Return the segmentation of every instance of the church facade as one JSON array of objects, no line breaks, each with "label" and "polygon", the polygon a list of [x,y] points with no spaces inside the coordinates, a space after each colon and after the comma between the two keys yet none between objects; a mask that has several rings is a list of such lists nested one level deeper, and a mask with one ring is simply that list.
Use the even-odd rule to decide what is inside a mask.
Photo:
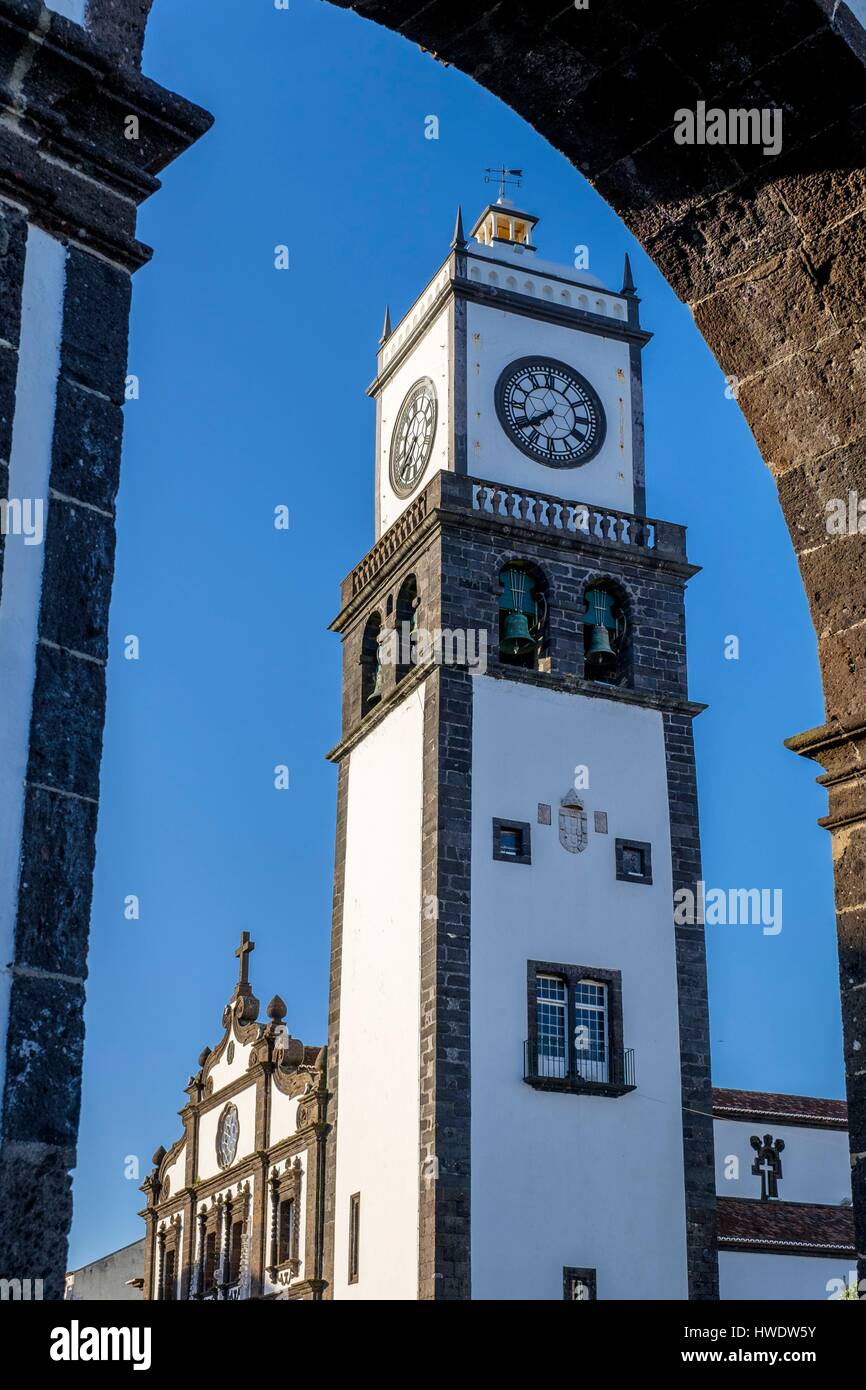
[{"label": "church facade", "polygon": [[204,1048],[186,1090],[188,1102],[180,1112],[184,1133],[167,1151],[161,1146],[154,1155],[154,1169],[141,1188],[147,1195],[144,1288],[146,1298],[161,1300],[236,1300],[267,1297],[314,1300],[322,1295],[322,1232],[327,1093],[325,1048],[308,1048],[287,1033],[284,1002],[276,995],[267,1007],[268,1024],[258,1022],[260,1007],[248,979],[248,955],[254,946],[244,932],[239,950],[241,974],[222,1016],[223,1036],[214,1049]]},{"label": "church facade", "polygon": [[812,1289],[824,1269],[803,1259],[846,1260],[844,1223],[813,1212],[805,1245],[780,1218],[771,1229],[726,1201],[780,1210],[780,1134],[746,1135],[761,1195],[729,1195],[729,1163],[717,1180],[703,920],[674,918],[673,897],[702,879],[692,721],[703,709],[688,694],[684,594],[692,575],[683,526],[646,515],[641,356],[648,339],[627,258],[621,288],[612,292],[587,272],[541,260],[533,242],[537,219],[500,195],[466,235],[459,215],[448,256],[398,324],[387,313],[370,394],[376,402],[376,544],[344,581],[335,629],[343,640],[343,734],[330,756],[339,771],[328,1042],[319,1052],[289,1038],[279,998],[261,1025],[245,966],[224,1016],[224,1037],[190,1081],[182,1141],[157,1156],[147,1183],[147,1297],[269,1297],[380,1300],[713,1299],[721,1296],[737,1297],[739,1257],[793,1260]]}]

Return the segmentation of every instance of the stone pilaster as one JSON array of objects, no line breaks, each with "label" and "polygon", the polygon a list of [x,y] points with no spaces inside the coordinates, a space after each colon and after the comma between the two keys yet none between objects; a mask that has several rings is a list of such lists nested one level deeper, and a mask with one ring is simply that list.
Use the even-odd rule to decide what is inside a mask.
[{"label": "stone pilaster", "polygon": [[[0,392],[0,494],[8,496],[13,432],[25,475],[45,474],[41,582],[7,583],[0,597],[0,633],[25,633],[27,643],[14,694],[21,772],[3,792],[10,827],[0,860],[0,936],[8,1009],[1,1010],[2,1144],[0,1151],[0,1276],[43,1278],[46,1297],[61,1298],[71,1211],[69,1170],[74,1165],[79,1113],[87,948],[105,694],[108,618],[114,551],[114,503],[119,477],[131,272],[149,258],[149,250],[135,239],[136,206],[159,187],[156,173],[209,127],[210,117],[141,76],[134,67],[139,51],[125,5],[96,0],[92,34],[32,0],[0,0],[0,68],[7,76],[0,98]],[[32,273],[28,359],[24,369],[18,353],[28,262]],[[42,302],[47,267],[57,301],[57,335]],[[34,440],[41,429],[46,441],[34,468]],[[137,137],[128,139],[128,114],[138,118]]]}]

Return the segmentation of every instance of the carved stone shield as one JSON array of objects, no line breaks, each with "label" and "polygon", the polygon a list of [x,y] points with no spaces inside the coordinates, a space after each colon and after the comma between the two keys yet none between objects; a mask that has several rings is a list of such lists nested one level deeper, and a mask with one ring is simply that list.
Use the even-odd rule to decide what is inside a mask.
[{"label": "carved stone shield", "polygon": [[588,844],[588,830],[587,815],[580,800],[574,792],[570,792],[561,800],[559,815],[559,837],[561,845],[569,852],[576,853],[583,851]]}]

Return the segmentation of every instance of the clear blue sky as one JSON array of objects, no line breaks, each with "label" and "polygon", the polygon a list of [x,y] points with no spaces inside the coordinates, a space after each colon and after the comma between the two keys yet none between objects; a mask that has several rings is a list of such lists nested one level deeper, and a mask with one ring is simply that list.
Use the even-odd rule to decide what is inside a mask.
[{"label": "clear blue sky", "polygon": [[[708,928],[715,1083],[840,1097],[843,1087],[829,837],[814,824],[826,808],[811,765],[785,751],[781,740],[824,719],[814,636],[773,483],[691,317],[611,212],[561,156],[490,94],[395,35],[316,0],[293,0],[287,13],[265,0],[156,0],[145,53],[145,72],[216,113],[215,129],[165,174],[164,187],[142,210],[139,233],[157,252],[135,279],[129,370],[141,377],[141,399],[127,405],[88,995],[84,1095],[70,1268],[140,1237],[142,1196],[123,1173],[127,1155],[138,1155],[143,1178],[154,1149],[179,1137],[183,1088],[202,1047],[221,1037],[220,1012],[234,984],[239,931],[253,932],[252,980],[263,1006],[276,991],[288,1001],[290,1029],[308,1043],[324,1042],[336,773],[323,757],[340,735],[339,639],[326,630],[338,607],[339,581],[372,545],[374,409],[366,397],[386,300],[399,315],[447,253],[458,201],[472,218],[487,198],[483,167],[503,161],[527,170],[521,197],[542,219],[536,238],[543,256],[570,263],[576,243],[590,246],[590,269],[618,288],[624,250],[631,253],[645,324],[657,335],[645,353],[648,512],[688,525],[690,559],[705,566],[688,591],[691,696],[710,705],[696,725],[706,883],[727,887],[782,887],[785,925],[776,938],[749,927]],[[273,508],[283,502],[292,510],[289,533],[273,530]],[[273,790],[274,764],[290,765],[290,791]],[[290,245],[291,270],[273,269],[275,244]],[[140,661],[123,660],[125,635],[140,637]],[[725,635],[739,635],[740,661],[724,660]],[[124,920],[126,895],[141,897],[140,921]],[[440,140],[424,139],[425,116],[439,116]]]}]

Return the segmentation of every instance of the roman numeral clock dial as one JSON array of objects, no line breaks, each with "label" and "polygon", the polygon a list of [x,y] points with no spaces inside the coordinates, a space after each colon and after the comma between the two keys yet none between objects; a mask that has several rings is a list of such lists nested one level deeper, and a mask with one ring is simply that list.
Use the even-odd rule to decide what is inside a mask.
[{"label": "roman numeral clock dial", "polygon": [[554,359],[527,357],[511,363],[500,375],[495,392],[495,403],[498,417],[507,434],[523,453],[550,467],[561,468],[581,466],[597,455],[603,444],[606,430],[605,414],[598,394],[586,379],[568,365]]},{"label": "roman numeral clock dial", "polygon": [[426,469],[432,451],[437,419],[437,399],[435,389],[429,378],[423,378],[414,384],[401,405],[392,436],[390,456],[390,471],[392,487],[398,496],[405,497],[412,492]]}]

